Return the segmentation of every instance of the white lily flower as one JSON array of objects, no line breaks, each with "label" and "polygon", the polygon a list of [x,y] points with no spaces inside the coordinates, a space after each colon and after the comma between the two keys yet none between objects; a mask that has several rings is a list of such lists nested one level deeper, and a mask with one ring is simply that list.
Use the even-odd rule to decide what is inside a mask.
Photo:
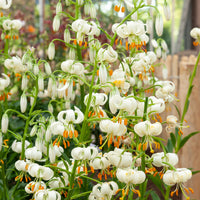
[{"label": "white lily flower", "polygon": [[15,19],[17,20],[12,20],[11,23],[11,28],[15,30],[17,30],[21,29],[23,25],[21,20]]},{"label": "white lily flower", "polygon": [[132,162],[132,154],[129,152],[124,152],[124,150],[123,149],[115,148],[114,151],[112,151],[108,152],[107,156],[111,164],[117,167],[118,168],[127,168],[131,166]]},{"label": "white lily flower", "polygon": [[117,52],[110,46],[109,45],[107,49],[105,49],[101,48],[98,52],[98,60],[101,62],[105,62],[103,61],[110,63],[115,62],[117,60],[118,56]]},{"label": "white lily flower", "polygon": [[51,131],[53,135],[61,135],[62,136],[65,129],[64,125],[62,125],[64,124],[59,121],[56,122],[53,122],[50,126]]},{"label": "white lily flower", "polygon": [[73,31],[77,32],[77,38],[78,42],[80,41],[84,41],[83,40],[84,35],[89,33],[91,26],[87,23],[88,22],[82,19],[79,19],[77,20],[72,23],[72,27]]},{"label": "white lily flower", "polygon": [[98,152],[97,148],[90,146],[86,148],[84,148],[78,147],[73,149],[71,152],[71,155],[74,160],[91,160],[95,158],[98,154]]},{"label": "white lily flower", "polygon": [[[187,200],[188,199],[190,198],[186,195],[189,194],[189,191],[193,193],[192,187],[187,189],[184,185],[184,183],[188,181],[188,180],[192,178],[192,174],[191,170],[190,170],[186,168],[178,168],[175,170],[167,170],[163,176],[163,182],[167,185],[172,186],[176,184],[178,184],[177,185],[174,191],[171,192],[171,198],[174,194],[174,193],[178,194],[178,189],[180,188]],[[187,191],[187,194],[184,193],[184,190]]]},{"label": "white lily flower", "polygon": [[55,56],[55,45],[52,41],[49,45],[48,50],[48,56],[50,60],[53,60]]},{"label": "white lily flower", "polygon": [[[94,107],[97,106],[103,106],[107,101],[107,95],[104,93],[92,93],[92,97],[91,101],[90,106]],[[89,94],[87,94],[84,98],[84,103],[86,106],[88,101],[89,95]]]},{"label": "white lily flower", "polygon": [[23,64],[21,59],[18,57],[13,57],[10,59],[6,59],[4,62],[5,67],[9,69],[10,70],[14,71],[16,73],[22,73],[27,71],[28,70],[28,66],[27,66]]},{"label": "white lily flower", "polygon": [[110,166],[110,162],[107,156],[107,154],[104,154],[102,157],[102,153],[100,153],[96,156],[98,157],[96,157],[90,161],[90,166],[92,166],[95,170],[98,169],[103,169],[103,170]]},{"label": "white lily flower", "polygon": [[108,135],[115,136],[124,136],[127,131],[127,129],[123,122],[124,122],[123,120],[121,124],[117,122],[115,123],[110,120],[102,120],[99,125],[100,129],[102,132],[106,132]]},{"label": "white lily flower", "polygon": [[41,178],[44,180],[46,180],[46,181],[52,178],[54,174],[54,171],[48,167],[41,166],[35,163],[31,163],[33,164],[30,164],[28,168],[28,172],[32,177]]},{"label": "white lily flower", "polygon": [[6,133],[8,128],[9,120],[7,113],[4,113],[2,117],[1,124],[1,129],[3,133]]},{"label": "white lily flower", "polygon": [[155,23],[155,26],[156,32],[158,36],[161,36],[163,32],[163,19],[161,15],[159,15],[161,14],[157,15]]},{"label": "white lily flower", "polygon": [[164,154],[164,152],[158,152],[160,153],[155,153],[150,157],[154,159],[153,160],[152,164],[157,167],[165,166],[170,167],[166,164],[162,162],[164,162],[168,163],[173,166],[175,166],[178,162],[178,158],[177,154],[173,153],[170,153]]},{"label": "white lily flower", "polygon": [[138,136],[139,135],[140,137],[147,136],[156,136],[160,135],[162,131],[162,127],[161,123],[158,122],[151,124],[150,121],[143,121],[145,122],[140,122],[134,126],[134,130]]},{"label": "white lily flower", "polygon": [[74,60],[68,60],[61,63],[61,68],[63,71],[71,73],[71,74],[82,75],[84,71],[84,66],[80,63],[75,63]]},{"label": "white lily flower", "polygon": [[166,102],[172,102],[174,100],[174,96],[171,94],[175,89],[175,84],[171,81],[159,81],[155,83],[157,84],[155,85],[159,85],[162,87],[156,87],[158,88],[155,95],[156,95],[157,98],[161,98]]},{"label": "white lily flower", "polygon": [[11,30],[11,27],[12,21],[8,19],[4,20],[2,25],[4,30]]},{"label": "white lily flower", "polygon": [[0,0],[0,8],[5,9],[11,8],[10,7],[12,3],[12,0]]},{"label": "white lily flower", "polygon": [[18,171],[22,171],[27,172],[28,171],[28,167],[30,163],[31,162],[26,162],[23,160],[17,160],[15,163],[15,167]]},{"label": "white lily flower", "polygon": [[0,91],[4,91],[6,87],[8,87],[10,83],[10,79],[6,74],[2,73],[2,76],[6,79],[0,78]]},{"label": "white lily flower", "polygon": [[61,177],[64,179],[65,183],[64,185],[60,177],[53,177],[49,182],[49,187],[52,188],[57,188],[67,186],[69,182],[68,179],[69,178],[66,179],[65,177]]},{"label": "white lily flower", "polygon": [[144,172],[142,171],[140,171],[136,169],[129,169],[131,168],[126,169],[122,169],[118,168],[117,171],[116,175],[118,180],[121,182],[126,183],[128,185],[136,184],[140,184],[144,182],[146,178],[146,176]]},{"label": "white lily flower", "polygon": [[89,200],[100,199],[104,199],[111,200],[112,196],[115,195],[118,189],[118,184],[113,181],[109,181],[111,182],[105,182],[101,184],[96,184],[98,185],[93,186],[92,192],[89,197]]},{"label": "white lily flower", "polygon": [[28,159],[33,160],[37,160],[35,161],[40,160],[41,160],[42,156],[42,152],[37,150],[37,148],[35,147],[31,147],[33,148],[29,148],[25,150],[25,157]]},{"label": "white lily flower", "polygon": [[38,190],[35,194],[34,196],[35,200],[61,200],[61,196],[60,193],[59,193],[56,191],[52,190],[48,190],[44,189],[45,190]]},{"label": "white lily flower", "polygon": [[[11,147],[14,152],[21,153],[22,151],[22,142],[17,142],[17,140],[13,140],[15,141],[13,142]],[[25,150],[30,144],[31,143],[26,140],[25,141]]]},{"label": "white lily flower", "polygon": [[[64,111],[59,112],[58,115],[58,120],[64,124],[74,123],[77,124],[81,123],[83,121],[84,117],[83,113],[80,110],[80,109],[75,106],[74,105],[75,111],[71,110],[71,109]],[[77,118],[75,118],[75,115],[77,115]],[[65,119],[64,117],[65,114]]]},{"label": "white lily flower", "polygon": [[190,32],[191,37],[195,39],[195,40],[199,42],[200,40],[200,28],[194,27],[196,28],[193,28]]},{"label": "white lily flower", "polygon": [[46,189],[46,185],[43,181],[37,182],[32,181],[30,182],[26,185],[25,190],[28,194],[32,194],[36,192],[42,188],[42,189]]}]

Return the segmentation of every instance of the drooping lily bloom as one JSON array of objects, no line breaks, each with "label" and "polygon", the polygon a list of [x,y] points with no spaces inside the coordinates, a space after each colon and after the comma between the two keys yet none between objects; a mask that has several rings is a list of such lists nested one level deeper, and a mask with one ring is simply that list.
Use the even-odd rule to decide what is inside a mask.
[{"label": "drooping lily bloom", "polygon": [[158,152],[160,153],[155,153],[150,157],[154,159],[153,160],[152,164],[156,166],[156,167],[167,166],[168,168],[168,165],[162,162],[165,162],[171,164],[169,165],[175,166],[178,162],[178,158],[177,154],[173,153],[170,153],[164,154],[164,152]]},{"label": "drooping lily bloom", "polygon": [[111,199],[113,195],[115,195],[118,189],[118,184],[113,181],[109,181],[111,182],[103,182],[102,184],[98,184],[93,187],[92,192],[89,197],[89,200],[102,199],[112,200]]}]

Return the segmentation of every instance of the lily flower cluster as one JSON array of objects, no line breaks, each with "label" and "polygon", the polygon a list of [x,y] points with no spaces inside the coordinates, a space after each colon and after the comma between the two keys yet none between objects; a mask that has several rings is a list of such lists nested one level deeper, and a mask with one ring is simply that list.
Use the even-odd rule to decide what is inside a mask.
[{"label": "lily flower cluster", "polygon": [[[165,123],[167,132],[173,132],[177,127],[182,134],[182,124],[176,116],[168,115],[167,120],[163,122],[160,114],[166,111],[166,107],[175,100],[174,92],[175,86],[172,81],[158,79],[154,73],[154,68],[158,58],[165,58],[168,51],[166,42],[162,39],[152,40],[155,51],[148,51],[146,45],[149,41],[150,19],[144,22],[139,18],[145,7],[149,13],[150,7],[158,11],[151,1],[137,1],[133,4],[130,0],[124,1],[129,13],[125,18],[112,26],[112,32],[110,36],[100,25],[98,21],[88,21],[96,17],[96,8],[91,1],[78,0],[74,2],[66,0],[66,6],[75,6],[76,14],[72,17],[68,12],[67,15],[72,24],[68,24],[64,33],[64,42],[70,53],[57,62],[57,68],[53,71],[54,60],[56,53],[55,39],[51,41],[47,50],[48,58],[44,60],[35,58],[34,49],[30,49],[21,57],[15,56],[9,57],[5,56],[4,63],[5,72],[0,79],[0,94],[12,91],[11,99],[4,95],[5,109],[1,120],[0,143],[0,150],[6,152],[8,148],[8,137],[10,133],[16,138],[12,140],[11,149],[19,155],[14,165],[19,174],[14,180],[27,182],[24,191],[32,198],[36,200],[47,200],[76,199],[82,197],[94,200],[126,199],[127,196],[135,194],[143,199],[148,197],[151,192],[145,192],[149,175],[162,180],[166,190],[170,190],[170,186],[177,185],[176,190],[172,191],[171,196],[180,188],[189,193],[187,188],[183,184],[193,176],[190,169],[173,167],[178,163],[178,155],[165,147],[160,137]],[[56,7],[56,15],[53,21],[53,31],[58,31],[60,26],[61,18],[64,13],[63,5],[60,0]],[[21,29],[21,24],[17,21],[5,20],[3,24],[4,30]],[[25,126],[21,132],[12,128],[11,124],[15,114],[22,120]],[[158,36],[162,35],[163,29],[163,19],[159,12],[156,17],[155,27]],[[19,105],[17,110],[7,107],[7,100],[11,101],[18,95]],[[164,0],[164,8],[166,19],[170,18],[169,6]],[[104,44],[97,38],[100,34],[104,34],[110,42]],[[190,33],[199,41],[198,31],[194,30]],[[162,147],[163,152],[153,153]],[[5,1],[0,0],[0,4],[4,7]],[[83,6],[85,15],[80,13]],[[119,12],[120,5],[114,9]],[[87,54],[83,60],[83,53]],[[7,1],[7,5],[12,1]],[[125,7],[121,7],[124,12]]]}]

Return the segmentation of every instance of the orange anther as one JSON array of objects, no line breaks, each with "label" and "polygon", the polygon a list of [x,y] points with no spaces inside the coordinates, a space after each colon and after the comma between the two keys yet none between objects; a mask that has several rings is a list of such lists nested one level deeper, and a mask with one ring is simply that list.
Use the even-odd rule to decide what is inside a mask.
[{"label": "orange anther", "polygon": [[84,46],[86,49],[87,46],[87,42],[85,42]]},{"label": "orange anther", "polygon": [[125,12],[125,7],[121,7],[121,12]]},{"label": "orange anther", "polygon": [[78,136],[78,131],[76,129],[74,132],[74,137],[77,138]]},{"label": "orange anther", "polygon": [[128,124],[128,120],[126,119],[124,119],[124,125],[126,126]]},{"label": "orange anther", "polygon": [[82,41],[79,41],[79,45],[81,48],[82,44]]},{"label": "orange anther", "polygon": [[118,39],[115,40],[115,45],[119,44],[118,43]]},{"label": "orange anther", "polygon": [[189,189],[191,193],[194,193],[193,189],[189,187],[188,189]]},{"label": "orange anther", "polygon": [[72,138],[73,137],[73,133],[71,129],[69,132],[69,138]]},{"label": "orange anther", "polygon": [[94,168],[91,166],[90,165],[91,172],[94,173]]}]

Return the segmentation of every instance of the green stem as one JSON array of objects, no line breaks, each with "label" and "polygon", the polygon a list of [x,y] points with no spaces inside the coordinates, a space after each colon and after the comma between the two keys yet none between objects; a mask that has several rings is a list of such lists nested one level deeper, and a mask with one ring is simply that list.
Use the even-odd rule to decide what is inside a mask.
[{"label": "green stem", "polygon": [[166,199],[164,200],[169,200],[169,196],[171,187],[169,186],[167,186],[166,189],[166,193],[164,198]]},{"label": "green stem", "polygon": [[29,115],[27,120],[26,121],[24,132],[22,142],[22,148],[21,159],[24,160],[25,158],[25,144],[26,136],[28,131],[29,123],[31,119],[33,110],[36,104],[38,93],[38,79],[36,79],[36,88],[34,97],[34,101],[29,112]]},{"label": "green stem", "polygon": [[68,193],[66,200],[70,200],[71,197],[73,192],[73,187],[75,179],[75,175],[78,162],[76,159],[73,166],[71,177],[70,175],[70,181]]},{"label": "green stem", "polygon": [[[181,124],[183,124],[184,119],[188,109],[189,102],[189,98],[191,94],[192,90],[193,81],[196,75],[196,73],[198,65],[200,58],[200,52],[199,52],[194,68],[192,73],[189,79],[189,85],[186,98],[185,101],[183,111],[181,120]],[[178,135],[177,142],[177,147],[175,152],[177,153],[179,150],[181,140],[181,136]]]},{"label": "green stem", "polygon": [[[148,97],[146,97],[145,101],[144,112],[143,117],[143,121],[147,120],[148,116],[147,110],[148,106]],[[141,197],[139,198],[142,200],[144,199],[145,193],[146,184],[144,181],[140,186]],[[145,150],[144,150],[142,155],[141,158],[141,169],[145,174]],[[143,139],[144,141],[144,138]]]},{"label": "green stem", "polygon": [[87,127],[88,120],[87,122],[88,116],[90,105],[92,98],[93,87],[96,73],[97,68],[97,64],[95,61],[95,65],[93,71],[91,85],[89,92],[88,102],[87,103],[84,117],[84,121],[82,127],[80,138],[79,140],[80,142],[85,141],[89,139],[90,139],[90,134],[88,131],[86,134],[86,132],[88,125]]},{"label": "green stem", "polygon": [[[9,58],[8,57],[8,51],[9,45],[9,41],[7,38],[5,41],[4,51],[5,59]],[[7,69],[4,65],[4,73],[7,74]]]}]

